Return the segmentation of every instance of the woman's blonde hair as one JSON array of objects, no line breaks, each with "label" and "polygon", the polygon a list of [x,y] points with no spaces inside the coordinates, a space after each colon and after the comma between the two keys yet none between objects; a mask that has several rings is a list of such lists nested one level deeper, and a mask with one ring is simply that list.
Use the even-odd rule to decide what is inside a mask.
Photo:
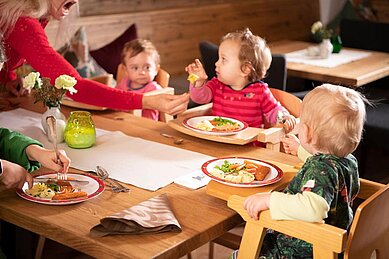
[{"label": "woman's blonde hair", "polygon": [[265,76],[270,66],[272,59],[271,53],[269,48],[264,39],[258,36],[252,34],[252,32],[247,28],[242,31],[240,31],[229,33],[222,38],[221,42],[228,40],[240,41],[240,46],[239,59],[241,63],[241,69],[243,72],[246,67],[250,68],[250,72],[247,79],[251,82],[263,79]]},{"label": "woman's blonde hair", "polygon": [[324,84],[317,87],[308,93],[303,100],[301,114],[301,123],[306,124],[311,134],[314,147],[319,150],[324,150],[339,157],[343,157],[353,152],[360,142],[366,115],[365,102],[369,103],[361,94],[354,90],[342,86],[338,86],[330,84]]},{"label": "woman's blonde hair", "polygon": [[2,33],[3,33],[5,37],[11,32],[16,22],[20,17],[24,16],[28,16],[34,18],[41,18],[48,13],[49,7],[49,0],[0,0],[0,29]]},{"label": "woman's blonde hair", "polygon": [[126,65],[125,60],[127,53],[130,53],[130,58],[131,58],[137,55],[142,52],[146,52],[147,54],[152,55],[156,65],[160,65],[160,56],[156,48],[152,42],[148,40],[144,39],[136,39],[128,42],[124,45],[121,55],[121,61],[123,65]]}]

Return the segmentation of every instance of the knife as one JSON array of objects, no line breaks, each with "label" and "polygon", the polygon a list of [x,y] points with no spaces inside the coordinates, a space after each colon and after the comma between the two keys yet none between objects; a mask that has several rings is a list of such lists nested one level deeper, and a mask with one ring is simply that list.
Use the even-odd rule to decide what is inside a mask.
[{"label": "knife", "polygon": [[89,181],[81,180],[61,180],[54,178],[34,178],[33,180],[34,182],[47,183],[51,183],[56,184],[62,182],[67,182],[73,185],[84,186],[89,184]]}]

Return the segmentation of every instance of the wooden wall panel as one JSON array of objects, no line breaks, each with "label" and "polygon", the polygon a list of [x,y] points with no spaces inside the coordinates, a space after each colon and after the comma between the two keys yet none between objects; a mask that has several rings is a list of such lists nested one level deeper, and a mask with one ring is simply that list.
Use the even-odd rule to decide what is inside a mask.
[{"label": "wooden wall panel", "polygon": [[375,9],[377,11],[377,15],[378,19],[380,22],[389,23],[389,0],[371,0],[371,2],[374,10]]},{"label": "wooden wall panel", "polygon": [[[77,20],[77,26],[85,24],[91,49],[96,49],[108,43],[123,32],[131,23],[136,23],[140,37],[152,40],[161,54],[162,67],[172,74],[183,74],[185,66],[199,56],[198,45],[200,41],[207,40],[218,44],[221,37],[228,32],[248,27],[256,34],[260,35],[270,42],[285,39],[298,39],[305,40],[309,38],[311,24],[320,19],[319,0],[297,0],[247,0],[235,1],[229,0],[207,1],[203,0],[193,1],[168,0],[164,1],[143,1],[124,0],[110,1],[82,0],[79,13],[86,15],[85,9],[89,8],[88,12],[100,13],[107,12],[109,5],[102,4],[98,6],[99,2],[110,2],[114,13],[117,9],[117,3],[128,3],[139,7],[133,7],[143,10],[138,12],[129,12],[118,14],[82,16]],[[51,42],[57,29],[57,25],[53,23],[46,29]],[[165,8],[173,5],[177,7],[171,8]],[[193,6],[193,3],[198,3],[198,6]],[[146,11],[147,7],[153,10]]]}]

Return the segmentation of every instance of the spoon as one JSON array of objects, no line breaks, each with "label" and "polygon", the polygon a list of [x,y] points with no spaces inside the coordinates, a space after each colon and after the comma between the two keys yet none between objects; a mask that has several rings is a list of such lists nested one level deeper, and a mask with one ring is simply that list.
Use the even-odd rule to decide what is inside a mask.
[{"label": "spoon", "polygon": [[109,174],[107,171],[107,170],[100,166],[96,166],[96,174],[103,180],[108,180],[110,181],[112,185],[116,185],[116,187],[111,187],[114,192],[129,192],[130,190],[130,189],[124,186],[117,181],[113,179],[109,178]]},{"label": "spoon", "polygon": [[164,133],[160,133],[160,135],[168,138],[172,138],[174,142],[174,144],[177,144],[178,145],[183,143],[184,139],[180,138],[177,138],[171,135]]}]

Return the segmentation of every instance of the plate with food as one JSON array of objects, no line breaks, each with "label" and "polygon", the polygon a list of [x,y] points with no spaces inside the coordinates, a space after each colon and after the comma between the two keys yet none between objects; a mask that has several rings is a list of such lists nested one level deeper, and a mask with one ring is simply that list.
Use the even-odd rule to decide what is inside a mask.
[{"label": "plate with food", "polygon": [[222,136],[235,134],[244,130],[248,127],[247,123],[231,118],[219,116],[196,116],[188,118],[183,120],[183,125],[188,128],[194,131],[205,134],[210,135],[217,135]]},{"label": "plate with food", "polygon": [[46,173],[35,176],[33,186],[30,190],[26,182],[21,190],[17,190],[17,194],[26,200],[38,203],[52,205],[66,205],[78,203],[95,198],[103,192],[105,187],[104,182],[100,179],[94,176],[86,174],[67,173],[68,181],[64,180],[56,180],[57,174],[55,173]]},{"label": "plate with food", "polygon": [[202,171],[214,180],[223,184],[236,187],[258,187],[272,184],[277,182],[282,179],[283,171],[278,167],[270,163],[263,161],[254,159],[239,157],[226,157],[209,160],[202,165]]}]

